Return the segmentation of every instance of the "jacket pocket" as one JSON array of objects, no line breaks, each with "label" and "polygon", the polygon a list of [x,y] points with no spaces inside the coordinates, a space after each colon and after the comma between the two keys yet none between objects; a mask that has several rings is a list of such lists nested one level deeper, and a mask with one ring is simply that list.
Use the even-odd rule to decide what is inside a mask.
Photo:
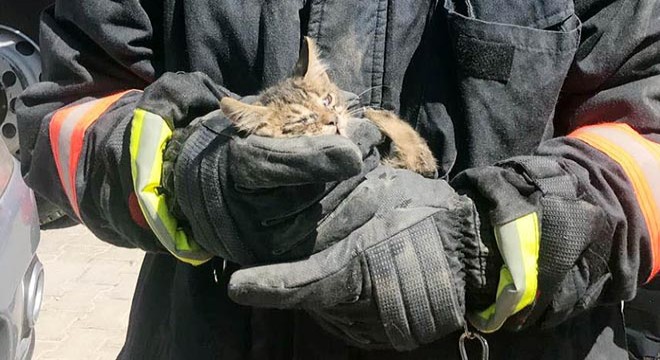
[{"label": "jacket pocket", "polygon": [[581,25],[574,13],[572,1],[538,2],[524,2],[520,4],[468,0],[461,7],[448,0],[445,3],[458,83],[459,104],[462,108],[461,118],[454,120],[456,131],[458,147],[471,150],[458,155],[457,164],[461,168],[488,165],[511,156],[530,154],[542,140],[553,135],[552,118],[561,87],[578,45]]}]

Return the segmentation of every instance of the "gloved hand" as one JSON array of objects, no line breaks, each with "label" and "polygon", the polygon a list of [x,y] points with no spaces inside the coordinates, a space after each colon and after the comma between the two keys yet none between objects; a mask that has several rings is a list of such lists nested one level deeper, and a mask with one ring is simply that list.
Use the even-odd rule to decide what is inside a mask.
[{"label": "gloved hand", "polygon": [[[512,330],[519,330],[531,325],[554,326],[603,300],[605,286],[611,279],[608,260],[611,254],[612,230],[602,208],[583,184],[591,184],[589,173],[573,161],[541,156],[522,156],[509,159],[492,166],[469,169],[457,175],[452,181],[452,186],[473,199],[482,217],[482,240],[489,251],[484,251],[482,270],[466,277],[467,287],[468,319],[474,327],[483,332],[494,332],[502,327]],[[612,302],[621,301],[615,298]]]},{"label": "gloved hand", "polygon": [[362,122],[353,131],[357,144],[344,137],[336,136],[290,139],[275,139],[252,136],[241,138],[217,108],[221,97],[234,95],[218,86],[203,73],[178,73],[165,75],[147,88],[137,106],[132,123],[130,150],[133,178],[139,205],[151,229],[165,248],[176,257],[192,264],[201,264],[216,255],[241,264],[289,259],[307,254],[313,244],[316,221],[324,214],[322,207],[331,207],[347,191],[361,181],[359,177],[337,187],[321,206],[318,202],[340,181],[359,174],[363,168],[363,154],[371,156],[376,163],[377,152],[371,150],[382,137],[376,127]]},{"label": "gloved hand", "polygon": [[319,251],[305,260],[243,269],[233,274],[229,287],[229,295],[237,303],[262,307],[304,309],[329,331],[356,346],[367,348],[395,348],[399,350],[408,350],[441,337],[462,327],[464,323],[464,253],[478,245],[477,218],[471,199],[457,194],[445,181],[428,179],[412,172],[380,166],[368,174],[365,179],[318,227]]},{"label": "gloved hand", "polygon": [[348,137],[334,135],[292,138],[268,138],[251,135],[246,137],[240,137],[221,112],[216,111],[199,120],[200,126],[185,141],[176,159],[174,175],[174,193],[197,242],[206,250],[229,261],[241,264],[269,263],[300,258],[311,254],[318,245],[316,229],[317,223],[339,204],[342,199],[364,179],[364,174],[377,165],[379,160],[375,145],[381,141],[381,132],[369,121],[356,119],[348,128]]}]

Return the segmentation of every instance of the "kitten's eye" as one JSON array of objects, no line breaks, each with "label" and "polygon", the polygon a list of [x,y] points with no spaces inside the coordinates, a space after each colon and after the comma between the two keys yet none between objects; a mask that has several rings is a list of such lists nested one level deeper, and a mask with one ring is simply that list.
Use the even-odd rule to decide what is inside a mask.
[{"label": "kitten's eye", "polygon": [[325,97],[324,97],[322,101],[324,106],[329,107],[333,102],[333,96],[330,94],[329,94]]}]

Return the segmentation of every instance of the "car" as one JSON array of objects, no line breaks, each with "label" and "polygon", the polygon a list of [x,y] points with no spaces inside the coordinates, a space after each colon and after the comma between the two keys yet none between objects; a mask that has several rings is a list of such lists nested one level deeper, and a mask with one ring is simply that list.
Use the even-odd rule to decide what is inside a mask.
[{"label": "car", "polygon": [[35,325],[40,309],[43,295],[44,279],[43,267],[36,253],[40,237],[39,222],[34,194],[25,184],[21,175],[18,162],[8,149],[3,140],[0,140],[0,235],[0,296],[0,359],[15,360],[23,360],[31,358],[35,342]]},{"label": "car", "polygon": [[24,360],[32,358],[35,342],[35,325],[41,306],[44,284],[44,274],[43,267],[36,253],[40,238],[40,219],[34,194],[23,181],[17,157],[19,153],[15,108],[16,98],[26,87],[38,80],[40,69],[39,49],[35,43],[22,33],[12,28],[0,24],[0,360]]}]

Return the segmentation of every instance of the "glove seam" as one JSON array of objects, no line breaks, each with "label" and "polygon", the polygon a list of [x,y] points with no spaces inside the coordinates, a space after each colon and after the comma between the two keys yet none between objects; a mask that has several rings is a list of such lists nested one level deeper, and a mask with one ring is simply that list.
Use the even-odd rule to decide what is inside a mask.
[{"label": "glove seam", "polygon": [[[269,151],[273,153],[282,154],[297,154],[304,155],[315,154],[321,151],[330,149],[347,150],[353,150],[354,148],[348,145],[329,145],[317,148],[313,148],[312,150],[290,152],[292,151],[284,151],[268,147],[262,146],[264,145],[251,143],[247,145],[249,145],[260,150]],[[309,147],[304,147],[304,149],[309,149]],[[258,135],[250,135],[256,137]]]}]

